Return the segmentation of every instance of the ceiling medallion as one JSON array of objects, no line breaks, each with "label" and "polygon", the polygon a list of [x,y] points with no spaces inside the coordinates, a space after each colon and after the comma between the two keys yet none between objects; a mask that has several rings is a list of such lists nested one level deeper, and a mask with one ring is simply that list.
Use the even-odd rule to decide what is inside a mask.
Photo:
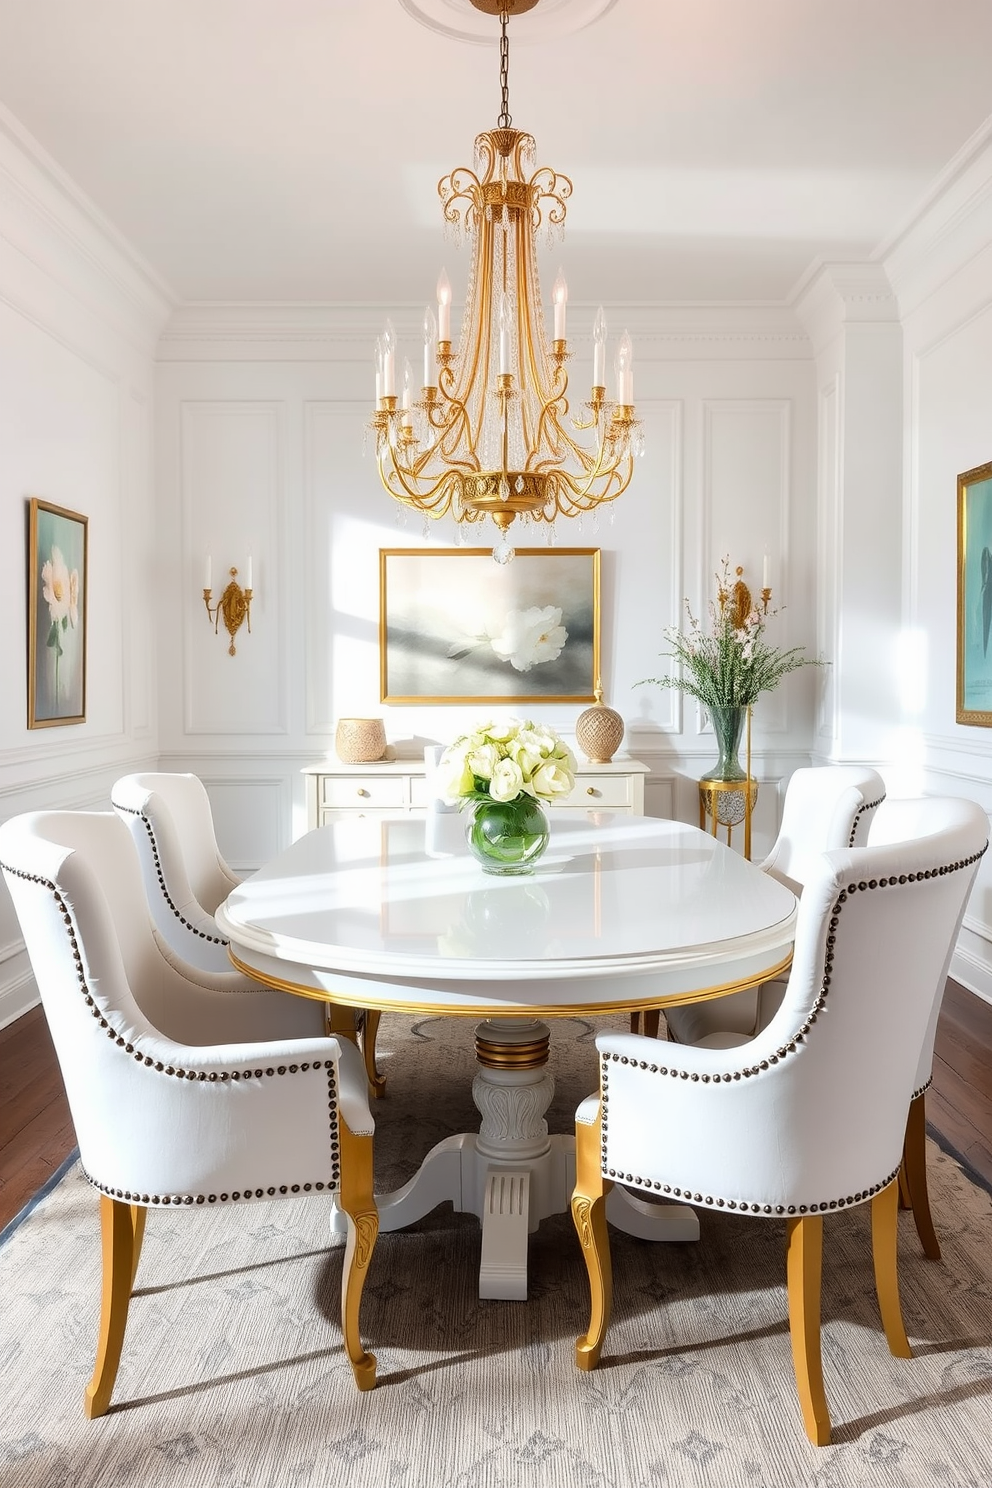
[{"label": "ceiling medallion", "polygon": [[[514,41],[518,44],[549,41],[573,34],[596,22],[617,4],[617,0],[541,0],[538,13],[538,0],[517,0],[507,8],[514,26]],[[488,45],[499,44],[490,19],[500,13],[499,0],[398,0],[402,7],[413,18],[437,33],[459,41]]]},{"label": "ceiling medallion", "polygon": [[562,233],[572,181],[548,167],[534,168],[534,137],[513,127],[509,107],[508,6],[499,13],[501,105],[496,127],[476,136],[474,168],[457,167],[437,186],[446,228],[470,239],[472,260],[457,349],[451,337],[451,285],[443,269],[437,284],[437,315],[429,305],[423,321],[423,383],[415,401],[413,368],[406,359],[397,393],[397,340],[390,321],[376,345],[373,429],[380,477],[388,494],[429,521],[449,515],[459,524],[479,524],[491,517],[499,532],[492,556],[503,564],[514,557],[507,531],[516,518],[549,524],[549,541],[557,517],[579,517],[615,500],[627,487],[644,438],[634,408],[631,340],[626,331],[616,346],[613,394],[607,397],[605,316],[601,307],[595,318],[592,375],[588,400],[575,415],[569,410],[566,325],[567,286],[560,270],[552,290],[553,337],[547,336],[537,265],[537,233],[543,223],[551,236]]}]

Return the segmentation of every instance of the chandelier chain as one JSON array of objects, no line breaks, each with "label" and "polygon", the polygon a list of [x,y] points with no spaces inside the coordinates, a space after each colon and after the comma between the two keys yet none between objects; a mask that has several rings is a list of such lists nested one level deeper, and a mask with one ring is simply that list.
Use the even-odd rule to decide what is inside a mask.
[{"label": "chandelier chain", "polygon": [[501,109],[498,119],[498,127],[507,128],[511,127],[512,119],[509,110],[508,76],[509,68],[509,53],[508,30],[509,10],[507,5],[503,4],[500,11],[501,36],[500,41],[500,72],[501,94]]}]

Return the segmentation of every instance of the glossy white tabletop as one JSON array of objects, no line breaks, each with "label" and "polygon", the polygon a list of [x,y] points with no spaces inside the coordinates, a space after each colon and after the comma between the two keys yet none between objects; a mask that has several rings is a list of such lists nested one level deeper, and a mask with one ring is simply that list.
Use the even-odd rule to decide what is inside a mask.
[{"label": "glossy white tabletop", "polygon": [[531,876],[502,878],[486,874],[466,850],[464,817],[454,814],[425,820],[340,821],[311,832],[234,890],[216,915],[236,962],[273,984],[359,1006],[473,1013],[560,1012],[655,1006],[761,980],[788,964],[797,903],[791,892],[710,835],[683,823],[621,815],[581,820],[553,816],[550,846]]}]

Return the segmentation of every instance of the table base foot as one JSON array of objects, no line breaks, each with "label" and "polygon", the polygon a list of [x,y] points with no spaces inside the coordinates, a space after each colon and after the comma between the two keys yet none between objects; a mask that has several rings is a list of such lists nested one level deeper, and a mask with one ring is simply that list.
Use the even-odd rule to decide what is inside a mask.
[{"label": "table base foot", "polygon": [[[567,1212],[575,1180],[574,1137],[562,1135],[550,1136],[546,1152],[520,1161],[498,1160],[479,1150],[477,1134],[465,1133],[446,1138],[429,1152],[417,1172],[401,1189],[376,1196],[380,1233],[406,1229],[444,1202],[451,1202],[456,1212],[474,1213],[483,1225],[479,1296],[485,1299],[526,1300],[528,1235],[549,1215]],[[694,1210],[684,1205],[649,1202],[616,1185],[607,1198],[607,1219],[615,1227],[637,1237],[660,1242],[698,1241],[700,1224]],[[345,1219],[335,1205],[332,1211],[331,1232],[345,1234]]]},{"label": "table base foot", "polygon": [[687,1242],[698,1241],[700,1233],[699,1220],[694,1210],[686,1205],[646,1201],[618,1184],[608,1194],[606,1204],[606,1219],[614,1227],[632,1236],[657,1242]]}]

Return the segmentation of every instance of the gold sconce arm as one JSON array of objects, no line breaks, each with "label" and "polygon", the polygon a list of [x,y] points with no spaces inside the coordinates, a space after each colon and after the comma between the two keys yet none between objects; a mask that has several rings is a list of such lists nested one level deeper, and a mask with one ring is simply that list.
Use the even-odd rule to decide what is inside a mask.
[{"label": "gold sconce arm", "polygon": [[238,570],[233,566],[229,571],[230,580],[216,604],[211,605],[212,589],[208,587],[203,588],[203,598],[208,617],[214,624],[215,634],[219,633],[219,623],[222,618],[230,639],[228,654],[233,657],[236,653],[235,637],[244,622],[251,633],[250,612],[253,591],[251,587],[242,588],[237,581]]}]

